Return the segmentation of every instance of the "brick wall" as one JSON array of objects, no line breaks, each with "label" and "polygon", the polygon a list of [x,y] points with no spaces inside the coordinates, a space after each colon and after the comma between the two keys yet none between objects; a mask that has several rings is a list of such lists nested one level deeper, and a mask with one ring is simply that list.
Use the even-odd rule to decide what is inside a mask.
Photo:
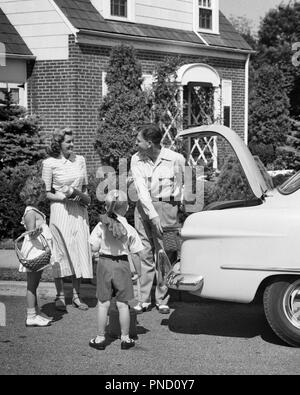
[{"label": "brick wall", "polygon": [[[94,150],[93,145],[98,123],[98,110],[101,102],[102,90],[102,72],[106,70],[109,58],[109,48],[77,45],[71,35],[69,42],[70,53],[67,61],[37,61],[29,81],[29,107],[32,112],[40,116],[45,132],[52,132],[56,127],[67,126],[72,127],[75,132],[75,147],[77,152],[85,156],[87,160],[89,171],[94,171],[99,165],[100,159]],[[244,132],[244,94],[245,79],[244,62],[197,56],[181,56],[185,63],[206,63],[215,68],[222,78],[231,79],[233,91],[232,122],[232,128],[242,136]],[[163,54],[145,51],[138,51],[137,55],[142,64],[143,73],[151,74],[158,62],[162,62],[168,54]]]}]

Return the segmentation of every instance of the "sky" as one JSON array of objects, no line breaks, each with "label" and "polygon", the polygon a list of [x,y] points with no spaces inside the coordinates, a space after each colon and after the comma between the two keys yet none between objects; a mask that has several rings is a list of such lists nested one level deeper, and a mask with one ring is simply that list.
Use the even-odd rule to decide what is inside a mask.
[{"label": "sky", "polygon": [[224,15],[228,18],[232,15],[235,16],[244,16],[253,22],[252,27],[254,32],[256,32],[258,28],[260,20],[270,9],[275,8],[281,3],[287,5],[291,0],[220,0],[220,8]]}]

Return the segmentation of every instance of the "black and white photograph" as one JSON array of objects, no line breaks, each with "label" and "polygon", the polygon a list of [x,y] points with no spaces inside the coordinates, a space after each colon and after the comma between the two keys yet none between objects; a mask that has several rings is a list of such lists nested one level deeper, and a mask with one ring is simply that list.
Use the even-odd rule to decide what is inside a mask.
[{"label": "black and white photograph", "polygon": [[137,392],[162,391],[199,392],[205,376],[292,376],[300,374],[300,167],[300,0],[0,0],[0,376],[43,376],[98,376],[100,390]]}]

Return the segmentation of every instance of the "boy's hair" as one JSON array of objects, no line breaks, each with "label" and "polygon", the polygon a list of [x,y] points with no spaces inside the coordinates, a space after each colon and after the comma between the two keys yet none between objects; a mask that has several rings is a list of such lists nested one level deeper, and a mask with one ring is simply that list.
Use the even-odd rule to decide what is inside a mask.
[{"label": "boy's hair", "polygon": [[163,132],[159,126],[155,124],[149,123],[150,124],[146,124],[138,126],[136,130],[137,130],[138,133],[141,133],[144,140],[149,141],[156,145],[160,145],[161,141],[163,137]]},{"label": "boy's hair", "polygon": [[113,212],[117,214],[119,214],[119,212],[122,212],[126,209],[127,210],[128,205],[127,194],[121,190],[112,190],[106,195],[105,202],[106,205],[108,211],[110,209],[109,208],[113,206]]},{"label": "boy's hair", "polygon": [[35,204],[38,200],[38,199],[42,192],[46,192],[46,187],[44,182],[41,177],[35,176],[30,176],[26,179],[25,184],[20,193],[20,197],[23,202],[27,205]]}]

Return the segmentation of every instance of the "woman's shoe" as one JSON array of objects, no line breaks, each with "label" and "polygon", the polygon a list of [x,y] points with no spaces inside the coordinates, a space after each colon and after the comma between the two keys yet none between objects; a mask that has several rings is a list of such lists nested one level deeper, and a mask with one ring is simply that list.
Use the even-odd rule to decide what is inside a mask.
[{"label": "woman's shoe", "polygon": [[55,306],[56,310],[63,312],[66,312],[67,310],[64,296],[57,296],[55,300]]},{"label": "woman's shoe", "polygon": [[72,303],[73,307],[78,308],[80,310],[81,310],[85,311],[89,309],[88,305],[80,301],[82,300],[78,299],[80,298],[78,297],[72,299]]}]

